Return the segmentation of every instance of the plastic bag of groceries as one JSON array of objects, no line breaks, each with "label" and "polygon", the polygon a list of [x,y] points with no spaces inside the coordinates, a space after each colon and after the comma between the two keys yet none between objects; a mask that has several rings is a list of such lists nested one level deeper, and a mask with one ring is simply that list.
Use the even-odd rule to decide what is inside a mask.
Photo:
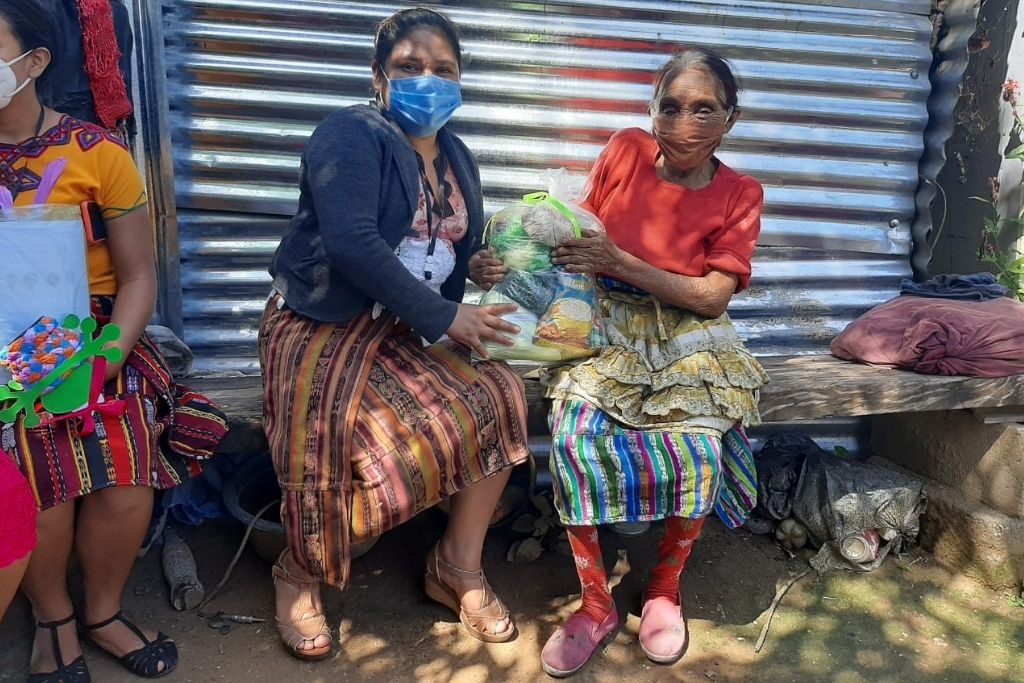
[{"label": "plastic bag of groceries", "polygon": [[[90,316],[90,304],[86,258],[86,240],[79,206],[38,205],[0,209],[0,252],[5,256],[0,270],[0,347],[7,346],[45,315],[59,321],[72,314],[82,319]],[[6,382],[11,376],[6,370],[0,369],[0,380]]]},{"label": "plastic bag of groceries", "polygon": [[491,359],[555,363],[594,355],[605,338],[596,304],[595,278],[589,275],[569,272],[551,262],[551,251],[564,241],[581,235],[583,230],[604,231],[603,226],[597,217],[572,202],[576,195],[567,172],[561,169],[547,173],[549,191],[526,194],[522,200],[499,211],[490,220],[485,231],[487,246],[493,256],[501,260],[509,270],[507,278],[484,294],[480,304],[515,304],[519,310],[502,317],[521,328],[511,348],[494,342],[485,345]]}]

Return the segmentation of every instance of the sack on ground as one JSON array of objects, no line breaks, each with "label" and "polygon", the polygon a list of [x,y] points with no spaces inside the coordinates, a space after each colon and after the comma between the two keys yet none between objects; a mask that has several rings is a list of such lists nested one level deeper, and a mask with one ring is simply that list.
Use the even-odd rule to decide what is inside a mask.
[{"label": "sack on ground", "polygon": [[[926,504],[923,484],[899,472],[826,452],[807,436],[799,433],[779,433],[768,437],[755,459],[758,482],[758,501],[747,528],[762,528],[766,533],[779,528],[782,522],[795,522],[806,535],[807,542],[819,552],[808,561],[819,572],[841,569],[863,572],[874,570],[881,565],[889,554],[901,552],[917,541],[921,516]],[[785,542],[786,532],[776,537]],[[771,522],[760,526],[759,521]]]}]

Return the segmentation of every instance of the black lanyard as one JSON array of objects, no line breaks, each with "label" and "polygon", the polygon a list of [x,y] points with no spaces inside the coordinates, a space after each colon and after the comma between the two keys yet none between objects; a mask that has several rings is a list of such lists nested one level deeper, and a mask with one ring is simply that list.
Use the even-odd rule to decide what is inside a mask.
[{"label": "black lanyard", "polygon": [[[428,229],[428,244],[424,274],[424,279],[430,281],[432,277],[433,256],[435,251],[438,236],[442,229],[445,216],[445,207],[449,193],[446,179],[447,167],[446,160],[439,145],[437,157],[433,163],[438,177],[438,183],[442,196],[439,201],[435,195],[426,173],[423,158],[417,153],[422,188],[424,195]],[[436,229],[434,227],[434,210],[439,209],[440,218]]]}]

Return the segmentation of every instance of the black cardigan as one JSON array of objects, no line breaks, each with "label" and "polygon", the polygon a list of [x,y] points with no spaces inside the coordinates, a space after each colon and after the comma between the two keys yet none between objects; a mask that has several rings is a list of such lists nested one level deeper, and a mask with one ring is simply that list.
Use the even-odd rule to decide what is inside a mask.
[{"label": "black cardigan", "polygon": [[394,252],[411,227],[421,187],[419,168],[415,151],[401,129],[372,105],[357,105],[332,113],[315,130],[302,157],[299,207],[276,252],[270,269],[275,289],[283,295],[289,308],[300,314],[319,321],[343,324],[378,302],[429,341],[436,341],[451,326],[465,291],[469,259],[483,232],[483,205],[478,166],[463,142],[443,128],[438,134],[438,142],[459,183],[468,212],[468,233],[456,246],[456,268],[437,294],[407,271]]}]

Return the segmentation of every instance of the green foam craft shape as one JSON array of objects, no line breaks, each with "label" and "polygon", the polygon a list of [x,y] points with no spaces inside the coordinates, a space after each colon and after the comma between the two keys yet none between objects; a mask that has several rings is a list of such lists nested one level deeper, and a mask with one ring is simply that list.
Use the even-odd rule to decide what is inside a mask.
[{"label": "green foam craft shape", "polygon": [[[24,413],[23,427],[30,428],[39,426],[41,419],[35,408],[37,400],[48,414],[59,415],[71,413],[88,404],[93,381],[93,360],[99,357],[114,363],[120,362],[124,354],[117,348],[103,348],[108,344],[119,339],[122,331],[116,324],[109,324],[103,327],[98,336],[92,337],[99,324],[92,316],[83,320],[74,315],[68,315],[62,322],[63,327],[81,330],[83,343],[79,350],[60,364],[51,372],[26,390],[16,379],[0,387],[0,405],[11,402],[0,410],[0,423],[13,424],[20,413]],[[63,381],[50,392],[43,394],[51,386],[63,377]]]}]

